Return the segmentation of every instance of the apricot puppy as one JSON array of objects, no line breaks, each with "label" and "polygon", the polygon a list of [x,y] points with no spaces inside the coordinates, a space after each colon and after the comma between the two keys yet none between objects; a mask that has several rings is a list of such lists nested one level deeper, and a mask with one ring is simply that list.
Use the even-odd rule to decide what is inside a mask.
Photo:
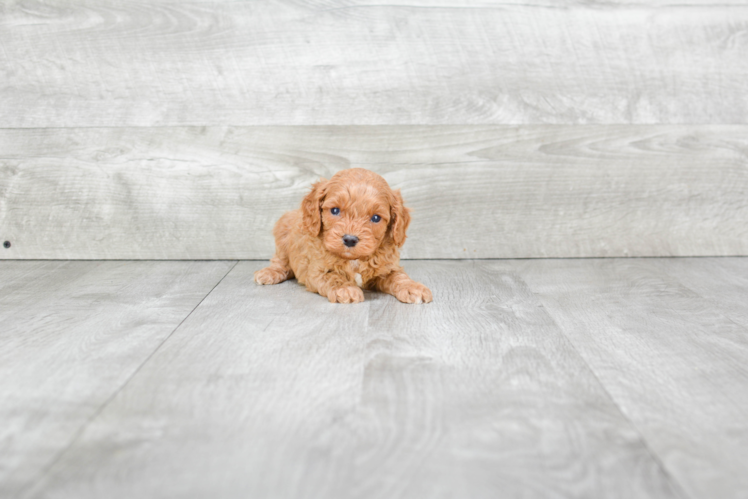
[{"label": "apricot puppy", "polygon": [[329,302],[346,303],[363,302],[364,296],[362,289],[377,290],[390,294],[405,303],[425,303],[433,301],[431,292],[426,286],[410,279],[399,264],[399,249],[404,244],[410,220],[409,210],[405,207],[399,190],[392,190],[382,176],[364,169],[354,168],[338,172],[329,181],[323,179],[312,185],[312,190],[302,201],[301,208],[284,214],[275,225],[274,232],[276,251],[270,266],[256,272],[254,276],[256,282],[263,285],[276,284],[294,277],[309,290],[328,298]]}]

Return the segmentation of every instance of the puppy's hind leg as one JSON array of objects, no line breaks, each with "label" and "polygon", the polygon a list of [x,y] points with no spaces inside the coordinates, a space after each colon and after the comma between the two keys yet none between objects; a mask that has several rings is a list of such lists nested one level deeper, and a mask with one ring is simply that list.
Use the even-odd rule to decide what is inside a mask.
[{"label": "puppy's hind leg", "polygon": [[276,249],[275,254],[271,260],[271,265],[254,273],[254,278],[257,283],[263,285],[277,284],[294,277],[293,271],[290,265],[288,248],[290,243],[292,230],[294,223],[294,212],[288,212],[279,219],[274,228],[273,232],[275,239]]},{"label": "puppy's hind leg", "polygon": [[287,258],[283,259],[276,254],[271,260],[271,265],[255,272],[254,275],[254,280],[261,285],[268,285],[277,284],[292,278],[294,277],[293,272],[289,265]]}]

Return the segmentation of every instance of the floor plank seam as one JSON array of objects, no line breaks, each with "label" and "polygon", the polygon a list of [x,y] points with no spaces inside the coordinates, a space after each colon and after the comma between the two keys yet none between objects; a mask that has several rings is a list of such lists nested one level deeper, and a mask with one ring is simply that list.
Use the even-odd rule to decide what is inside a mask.
[{"label": "floor plank seam", "polygon": [[558,323],[551,313],[545,306],[541,298],[533,290],[527,283],[528,287],[537,298],[543,309],[551,320],[556,326],[561,334],[589,370],[592,376],[598,383],[602,389],[621,414],[636,432],[651,458],[659,467],[673,488],[678,494],[680,498],[693,498],[686,493],[682,485],[677,481],[657,454],[653,450],[641,430],[624,410],[613,396],[572,340],[568,336],[564,330]]},{"label": "floor plank seam", "polygon": [[28,498],[27,493],[34,490],[46,477],[49,472],[64,456],[69,451],[82,435],[86,429],[123,390],[131,381],[173,335],[205,300],[211,294],[239,263],[239,261],[235,261],[232,267],[221,278],[190,311],[180,322],[131,374],[124,383],[111,394],[75,433],[68,443],[42,470],[36,479],[31,481],[27,486],[20,488],[13,496]]}]

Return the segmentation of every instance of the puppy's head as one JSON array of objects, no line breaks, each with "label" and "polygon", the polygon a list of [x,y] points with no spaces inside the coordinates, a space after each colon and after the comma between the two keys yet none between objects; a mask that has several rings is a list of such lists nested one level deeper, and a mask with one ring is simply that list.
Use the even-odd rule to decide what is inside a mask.
[{"label": "puppy's head", "polygon": [[399,190],[392,190],[384,179],[376,173],[361,168],[355,168],[337,172],[329,181],[323,179],[313,185],[312,190],[302,201],[303,223],[304,229],[310,234],[320,238],[328,251],[344,259],[356,259],[370,257],[380,246],[390,244],[401,248],[405,241],[407,228],[410,222],[409,210],[403,204],[403,200]]}]

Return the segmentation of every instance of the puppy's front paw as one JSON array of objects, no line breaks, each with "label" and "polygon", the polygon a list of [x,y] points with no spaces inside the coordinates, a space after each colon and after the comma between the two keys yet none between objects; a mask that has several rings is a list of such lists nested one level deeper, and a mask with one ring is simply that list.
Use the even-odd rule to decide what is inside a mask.
[{"label": "puppy's front paw", "polygon": [[362,289],[356,286],[345,286],[330,290],[327,295],[330,302],[335,303],[356,303],[364,301],[364,295]]},{"label": "puppy's front paw", "polygon": [[394,294],[398,300],[404,303],[414,303],[418,304],[431,302],[433,299],[431,291],[423,284],[415,282],[408,283],[410,284],[405,285]]},{"label": "puppy's front paw", "polygon": [[272,267],[269,267],[259,270],[254,273],[254,279],[258,284],[263,285],[269,285],[281,283],[287,279],[287,273],[279,270]]}]

